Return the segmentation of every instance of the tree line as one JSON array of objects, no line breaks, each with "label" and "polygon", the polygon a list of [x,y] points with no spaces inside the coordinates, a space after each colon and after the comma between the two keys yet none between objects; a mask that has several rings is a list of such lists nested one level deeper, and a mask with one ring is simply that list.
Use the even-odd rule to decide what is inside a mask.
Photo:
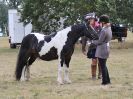
[{"label": "tree line", "polygon": [[95,12],[97,16],[99,16],[103,14],[106,14],[110,16],[111,23],[115,23],[117,24],[119,23],[129,25],[131,26],[133,23],[133,14],[132,16],[133,10],[133,0],[1,0],[0,3],[0,26],[3,30],[7,25],[8,15],[7,16],[8,9],[18,9],[18,10],[21,14],[21,21],[25,23],[24,24],[31,22],[33,26],[33,30],[38,32],[42,32],[46,33],[53,32],[57,30],[63,23],[63,28],[70,25],[77,23],[83,22],[84,20],[84,15],[85,15],[90,12]]}]

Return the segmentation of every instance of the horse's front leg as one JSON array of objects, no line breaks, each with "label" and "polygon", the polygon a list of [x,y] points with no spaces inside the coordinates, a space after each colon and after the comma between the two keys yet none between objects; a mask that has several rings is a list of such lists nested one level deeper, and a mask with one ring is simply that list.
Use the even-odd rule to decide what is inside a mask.
[{"label": "horse's front leg", "polygon": [[61,60],[59,59],[58,71],[58,75],[57,80],[60,85],[64,84],[63,81],[62,76],[63,64],[63,60]]},{"label": "horse's front leg", "polygon": [[67,83],[71,83],[71,80],[69,78],[69,65],[71,58],[66,58],[68,59],[65,59],[64,72],[64,82]]}]

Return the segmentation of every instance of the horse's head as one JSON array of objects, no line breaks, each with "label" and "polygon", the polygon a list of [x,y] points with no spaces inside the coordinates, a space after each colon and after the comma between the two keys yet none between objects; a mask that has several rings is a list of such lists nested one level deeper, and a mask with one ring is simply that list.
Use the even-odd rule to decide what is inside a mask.
[{"label": "horse's head", "polygon": [[85,36],[92,40],[97,40],[99,38],[97,33],[94,29],[94,28],[89,25],[88,26],[85,24],[84,32],[84,36]]}]

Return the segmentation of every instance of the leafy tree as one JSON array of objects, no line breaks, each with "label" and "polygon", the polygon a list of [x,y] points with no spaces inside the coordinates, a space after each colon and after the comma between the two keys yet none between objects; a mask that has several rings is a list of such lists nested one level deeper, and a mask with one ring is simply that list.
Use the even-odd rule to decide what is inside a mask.
[{"label": "leafy tree", "polygon": [[21,21],[22,21],[26,24],[30,22],[33,24],[33,30],[41,32],[39,31],[41,31],[47,34],[48,33],[55,31],[60,27],[63,20],[64,20],[64,26],[66,26],[74,24],[79,22],[79,20],[83,21],[83,16],[88,13],[91,12],[96,12],[98,16],[102,15],[103,14],[107,14],[110,16],[112,23],[120,23],[133,24],[133,16],[129,13],[133,13],[133,0],[21,0],[10,0],[9,5],[10,7],[15,8],[17,8],[21,3],[21,7],[20,11],[22,15]]},{"label": "leafy tree", "polygon": [[8,5],[10,9],[18,9],[18,6],[21,4],[22,0],[3,0],[6,4],[7,2],[7,6]]},{"label": "leafy tree", "polygon": [[128,24],[133,24],[133,14],[132,16],[133,10],[133,0],[116,0],[116,4],[117,8],[116,7],[117,13],[118,18],[120,18],[122,23],[128,23],[126,24],[130,23]]},{"label": "leafy tree", "polygon": [[116,7],[115,0],[98,0],[97,11],[96,11],[99,16],[103,14],[106,14],[110,16],[110,20],[113,22],[116,22],[117,24],[117,16]]},{"label": "leafy tree", "polygon": [[8,18],[7,14],[8,16],[8,6],[6,4],[5,5],[3,1],[0,1],[0,27],[1,27],[3,32],[4,32],[6,27],[7,27],[7,22]]},{"label": "leafy tree", "polygon": [[98,0],[97,10],[96,13],[97,11],[99,15],[104,14],[108,14],[110,17],[112,22],[115,23],[120,23],[129,24],[133,24],[133,16],[129,13],[133,13],[133,0]]},{"label": "leafy tree", "polygon": [[1,0],[0,3],[0,27],[1,27],[3,32],[7,32],[6,29],[7,31],[8,23],[8,9],[18,9],[18,7],[21,3],[22,0]]},{"label": "leafy tree", "polygon": [[[45,33],[48,32],[58,30],[56,29],[60,26],[61,22],[59,22],[61,18],[63,19],[67,19],[64,22],[64,26],[66,26],[71,25],[78,22],[78,20],[82,20],[84,15],[89,12],[91,11],[93,5],[90,5],[90,2],[87,0],[31,0],[23,0],[22,7],[22,12],[21,10],[22,17],[22,21],[26,22],[24,23],[32,22],[32,23],[34,27],[37,31],[44,31]],[[94,0],[90,0],[92,1]]]}]

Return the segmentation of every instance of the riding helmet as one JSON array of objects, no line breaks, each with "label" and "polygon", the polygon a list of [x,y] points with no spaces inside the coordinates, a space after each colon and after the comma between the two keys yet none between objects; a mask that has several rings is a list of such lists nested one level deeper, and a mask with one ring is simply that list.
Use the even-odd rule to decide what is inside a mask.
[{"label": "riding helmet", "polygon": [[95,18],[95,13],[89,13],[85,15],[85,21],[87,21],[91,19],[95,19],[96,17]]}]

